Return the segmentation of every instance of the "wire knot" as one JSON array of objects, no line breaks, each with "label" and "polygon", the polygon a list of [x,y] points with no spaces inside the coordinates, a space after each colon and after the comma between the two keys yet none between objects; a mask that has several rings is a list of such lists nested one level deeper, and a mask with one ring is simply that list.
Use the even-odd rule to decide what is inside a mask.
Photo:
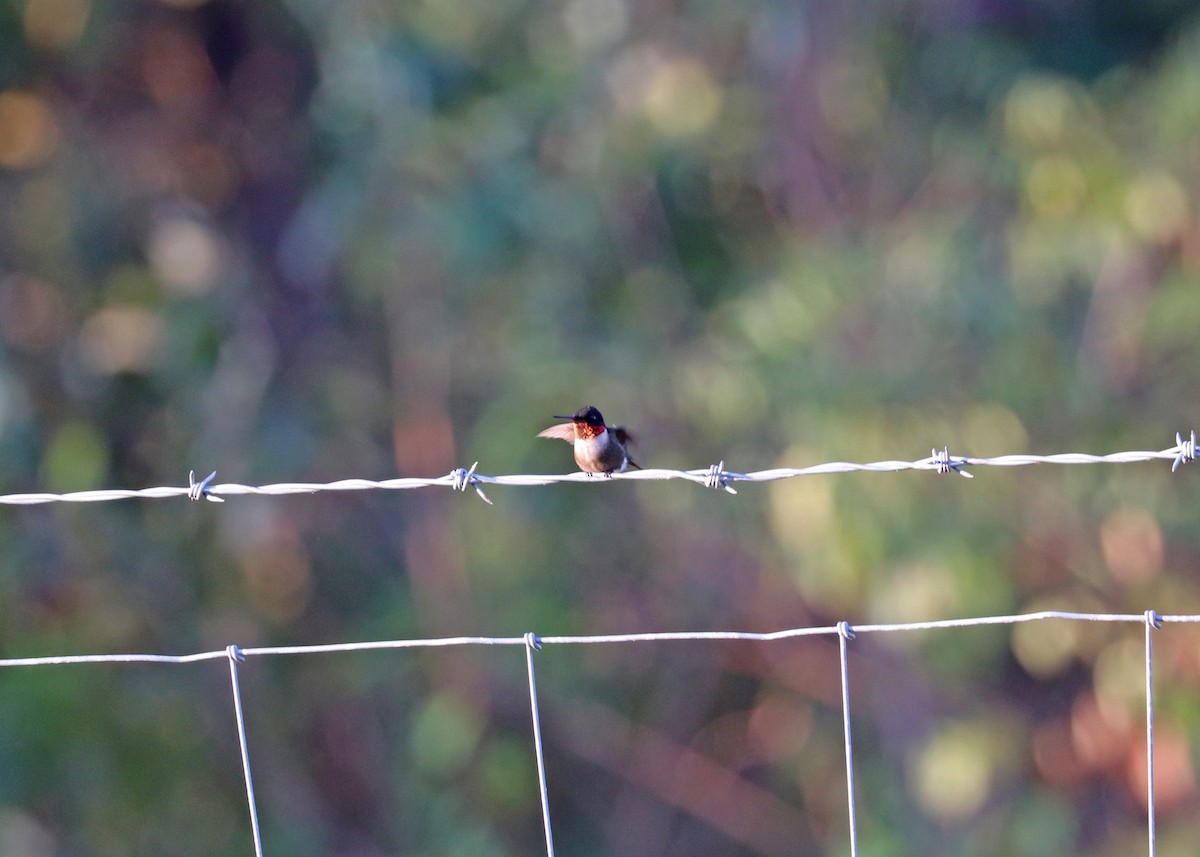
[{"label": "wire knot", "polygon": [[244,652],[236,645],[230,644],[226,649],[227,655],[229,659],[238,663],[246,663],[246,658]]},{"label": "wire knot", "polygon": [[196,501],[202,498],[212,502],[222,503],[225,499],[215,496],[210,493],[210,484],[216,476],[215,470],[206,478],[200,482],[196,482],[194,470],[189,472],[189,487],[188,496],[190,500]]},{"label": "wire knot", "polygon": [[953,472],[966,478],[973,478],[973,474],[962,469],[968,463],[965,458],[955,458],[948,452],[948,446],[940,452],[934,448],[931,452],[931,457],[937,473],[944,474]]},{"label": "wire knot", "polygon": [[856,638],[856,634],[848,622],[844,620],[837,622],[837,631],[839,635],[848,641]]},{"label": "wire knot", "polygon": [[454,490],[465,492],[471,486],[485,502],[492,506],[492,502],[485,494],[481,486],[481,480],[474,474],[479,462],[475,462],[469,469],[458,468],[450,472],[453,482]]},{"label": "wire knot", "polygon": [[1161,629],[1163,625],[1163,617],[1155,611],[1151,609],[1150,610],[1146,610],[1144,615],[1147,625],[1155,629]]},{"label": "wire knot", "polygon": [[527,632],[524,636],[525,643],[528,648],[539,651],[542,649],[542,640],[533,632]]},{"label": "wire knot", "polygon": [[1196,456],[1196,432],[1192,430],[1189,438],[1185,440],[1180,433],[1176,432],[1176,441],[1177,455],[1172,466],[1172,472],[1175,472],[1181,465],[1195,460]]},{"label": "wire knot", "polygon": [[737,495],[737,491],[730,486],[730,475],[724,471],[724,461],[722,460],[719,464],[711,466],[705,482],[706,487],[713,489],[723,489],[729,493]]}]

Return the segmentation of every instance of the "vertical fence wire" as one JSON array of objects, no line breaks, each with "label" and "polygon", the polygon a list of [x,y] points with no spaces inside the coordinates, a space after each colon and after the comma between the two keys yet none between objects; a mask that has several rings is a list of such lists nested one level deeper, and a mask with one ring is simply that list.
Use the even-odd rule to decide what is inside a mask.
[{"label": "vertical fence wire", "polygon": [[251,772],[245,723],[240,691],[238,664],[245,661],[245,656],[237,646],[230,645],[227,650],[231,676],[232,691],[247,797],[256,857],[263,857],[261,835]]},{"label": "vertical fence wire", "polygon": [[532,631],[525,635],[525,648],[534,743],[541,800],[542,813],[547,853],[547,857],[554,857],[554,850],[549,807],[547,780],[545,771],[544,756],[534,664],[534,650],[541,650],[541,642]]},{"label": "vertical fence wire", "polygon": [[1146,763],[1147,789],[1147,816],[1149,857],[1156,857],[1156,820],[1155,797],[1153,668],[1153,633],[1156,628],[1161,627],[1162,619],[1154,610],[1147,610],[1145,614],[1145,652],[1146,664],[1145,673],[1147,762]]},{"label": "vertical fence wire", "polygon": [[851,725],[847,642],[854,637],[854,633],[847,622],[842,621],[837,624],[839,643],[842,703],[844,734],[850,850],[851,857],[857,857],[857,826],[855,796],[855,783]]}]

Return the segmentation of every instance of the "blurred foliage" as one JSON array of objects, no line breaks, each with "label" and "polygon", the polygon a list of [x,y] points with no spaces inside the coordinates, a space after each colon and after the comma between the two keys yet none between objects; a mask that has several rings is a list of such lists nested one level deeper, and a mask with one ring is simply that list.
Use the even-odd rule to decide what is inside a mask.
[{"label": "blurred foliage", "polygon": [[[637,432],[646,466],[755,468],[924,456],[933,445],[969,455],[1160,448],[1197,422],[1200,129],[1200,19],[1186,2],[633,2],[626,0],[0,0],[0,492],[181,484],[188,469],[246,483],[441,474],[475,460],[486,474],[570,469],[567,447],[533,437],[554,415],[591,403]],[[1150,466],[979,471],[973,481],[908,474],[811,478],[743,488],[736,498],[672,482],[491,490],[495,506],[443,492],[10,508],[0,513],[0,650],[5,656],[212,648],[442,635],[782,628],[835,621],[900,621],[1040,609],[1199,613],[1195,473]],[[858,638],[851,662],[862,854],[1119,854],[1143,847],[1145,760],[1140,629],[1045,624]],[[563,854],[844,854],[846,825],[836,641],[809,639],[777,644],[548,647],[538,658],[552,808]],[[251,661],[243,685],[267,852],[303,855],[536,853],[542,842],[522,663],[512,650],[471,649]],[[0,684],[0,854],[215,854],[247,849],[249,833],[224,666],[7,669]],[[1157,633],[1159,854],[1191,853],[1200,830],[1194,757],[1200,737],[1200,632],[1172,626]]]}]

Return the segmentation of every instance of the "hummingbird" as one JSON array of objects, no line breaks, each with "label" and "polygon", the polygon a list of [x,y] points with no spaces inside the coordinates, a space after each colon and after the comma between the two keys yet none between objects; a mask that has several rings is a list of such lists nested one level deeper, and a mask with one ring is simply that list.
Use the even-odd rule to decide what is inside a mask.
[{"label": "hummingbird", "polygon": [[555,419],[570,419],[570,423],[555,425],[539,433],[537,437],[556,438],[573,444],[575,462],[582,470],[590,474],[603,473],[608,476],[615,472],[623,472],[627,467],[642,468],[628,456],[627,445],[633,438],[623,427],[607,426],[600,412],[594,406],[584,406],[572,415],[555,415]]}]

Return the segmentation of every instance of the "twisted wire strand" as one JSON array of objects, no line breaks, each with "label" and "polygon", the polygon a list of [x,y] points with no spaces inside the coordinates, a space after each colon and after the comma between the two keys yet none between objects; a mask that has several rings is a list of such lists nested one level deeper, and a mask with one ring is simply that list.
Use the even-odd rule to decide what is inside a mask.
[{"label": "twisted wire strand", "polygon": [[472,487],[485,502],[492,503],[483,490],[485,485],[516,486],[543,486],[567,482],[599,484],[614,480],[683,480],[736,494],[735,482],[766,482],[796,477],[860,472],[879,473],[909,471],[927,471],[971,477],[970,467],[1014,467],[1041,464],[1126,464],[1160,460],[1173,460],[1172,471],[1196,458],[1195,431],[1187,439],[1177,433],[1175,446],[1159,451],[1137,450],[1104,454],[1062,453],[1044,455],[1012,454],[989,457],[951,455],[948,449],[933,450],[930,457],[914,460],[889,460],[866,463],[838,461],[797,468],[777,468],[745,473],[726,470],[724,461],[703,470],[644,469],[602,476],[586,473],[489,475],[476,472],[477,462],[469,468],[458,468],[443,476],[430,478],[406,477],[378,480],[351,478],[324,483],[308,482],[288,482],[254,486],[235,483],[214,483],[215,471],[199,483],[191,473],[188,486],[166,486],[137,489],[110,489],[55,493],[19,493],[0,495],[0,505],[31,505],[60,502],[77,503],[105,502],[126,499],[159,499],[179,497],[223,503],[225,498],[244,495],[266,496],[376,490],[400,490],[440,486],[462,491]]},{"label": "twisted wire strand", "polygon": [[[536,635],[535,640],[543,646],[702,641],[772,642],[811,636],[836,636],[843,633],[842,623],[831,625],[806,626],[767,632],[727,631],[680,631],[583,635]],[[1049,610],[1028,613],[880,624],[846,624],[845,628],[859,637],[864,634],[929,631],[1053,620],[1145,624],[1146,613],[1089,613]],[[528,646],[528,635],[515,636],[468,636],[370,641],[288,646],[237,647],[237,652],[246,659],[271,656],[343,653],[413,648],[435,648],[473,646]],[[133,653],[59,655],[0,659],[0,667],[44,666],[100,663],[141,663],[186,664],[229,658],[228,648],[180,655]],[[1155,613],[1157,624],[1200,624],[1200,614],[1163,615]]]}]

